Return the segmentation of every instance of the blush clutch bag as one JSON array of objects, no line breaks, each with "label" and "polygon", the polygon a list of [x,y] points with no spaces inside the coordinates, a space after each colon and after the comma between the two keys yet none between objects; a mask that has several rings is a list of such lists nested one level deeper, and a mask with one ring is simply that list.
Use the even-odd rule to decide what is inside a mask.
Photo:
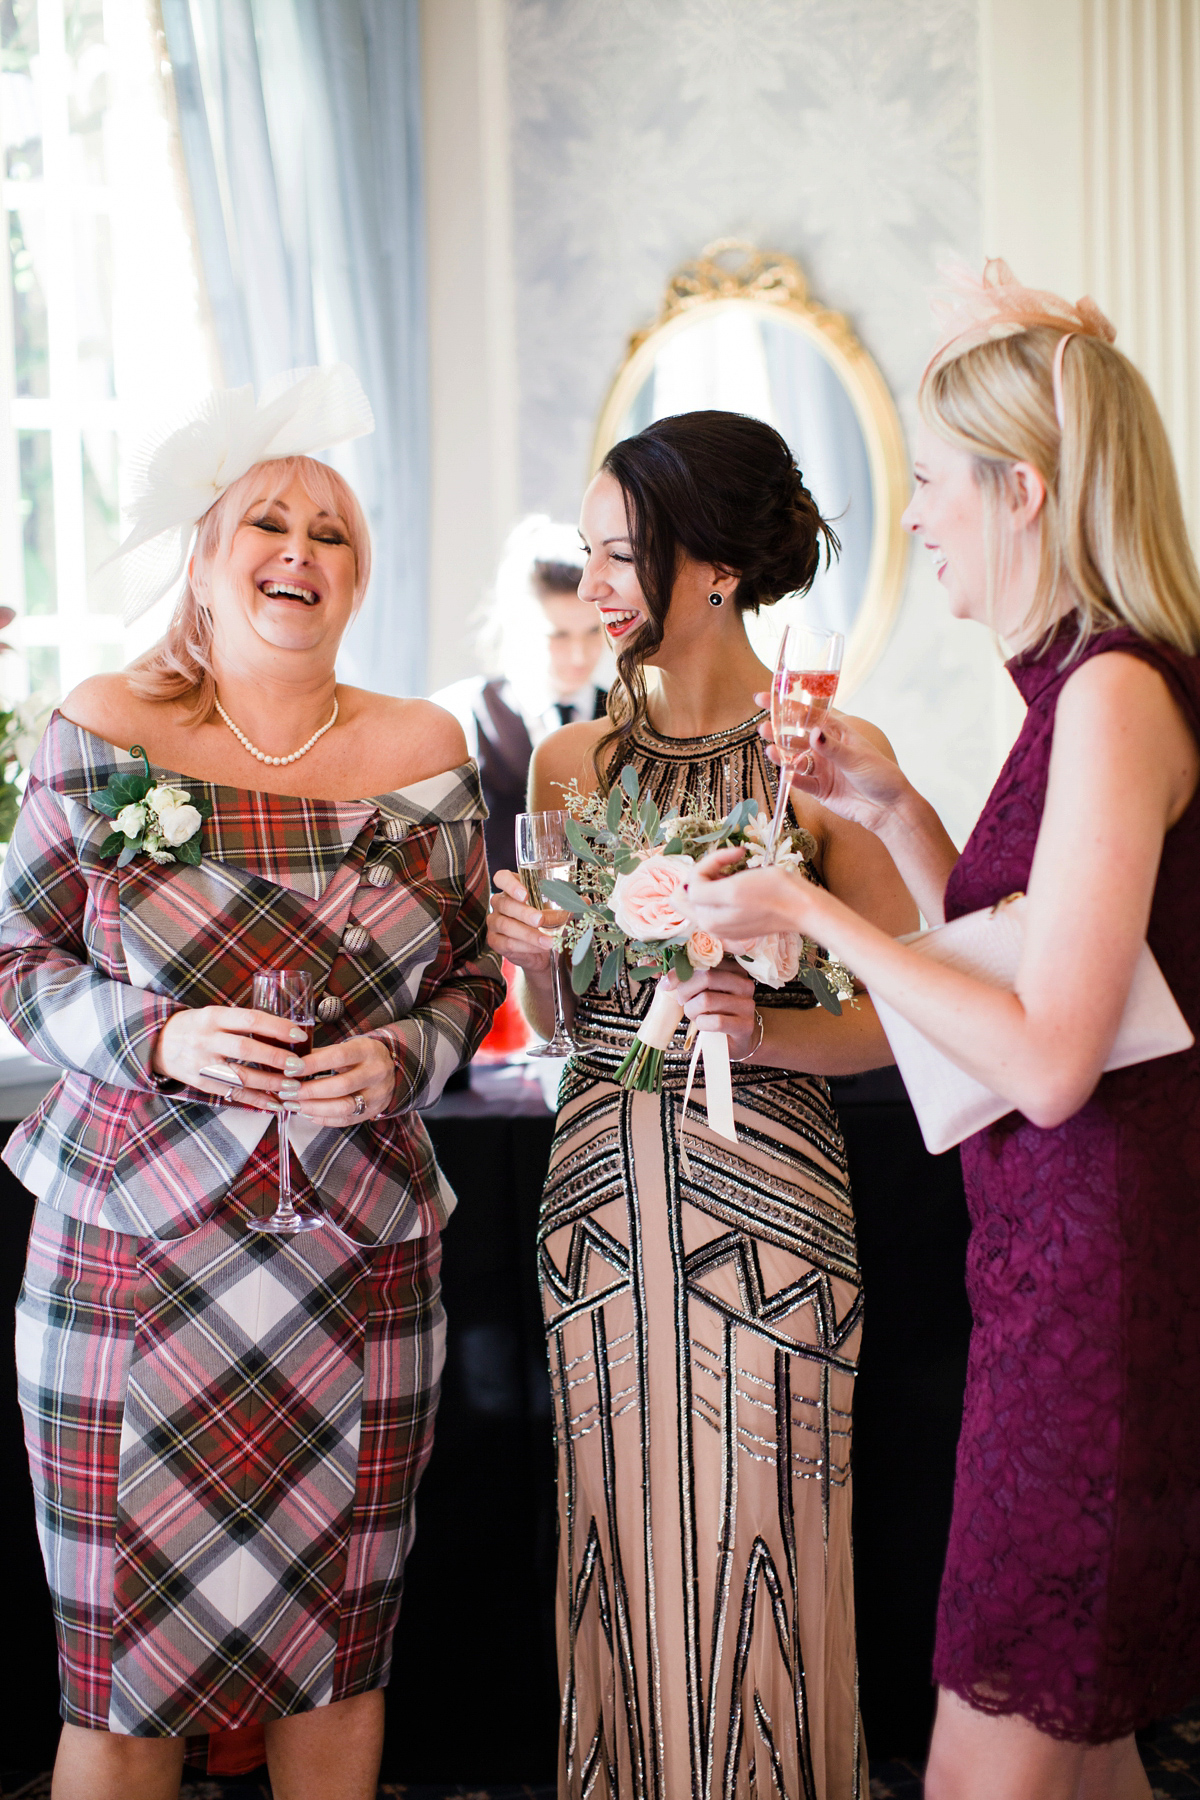
[{"label": "blush clutch bag", "polygon": [[[928,1150],[937,1155],[1015,1110],[1010,1103],[960,1068],[884,1001],[871,996],[912,1103]],[[920,954],[1002,990],[1014,991],[1024,936],[1026,899],[1018,895],[944,925],[901,938]],[[1196,1041],[1148,945],[1143,943],[1117,1036],[1104,1068],[1106,1072],[1186,1050]]]}]

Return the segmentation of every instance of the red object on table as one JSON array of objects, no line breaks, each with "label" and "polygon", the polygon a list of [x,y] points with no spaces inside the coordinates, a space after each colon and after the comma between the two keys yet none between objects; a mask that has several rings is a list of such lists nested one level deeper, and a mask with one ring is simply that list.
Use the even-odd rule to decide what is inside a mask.
[{"label": "red object on table", "polygon": [[534,1035],[521,1011],[516,992],[516,968],[504,960],[503,971],[507,985],[506,998],[494,1016],[492,1026],[476,1054],[478,1060],[500,1060],[524,1052]]}]

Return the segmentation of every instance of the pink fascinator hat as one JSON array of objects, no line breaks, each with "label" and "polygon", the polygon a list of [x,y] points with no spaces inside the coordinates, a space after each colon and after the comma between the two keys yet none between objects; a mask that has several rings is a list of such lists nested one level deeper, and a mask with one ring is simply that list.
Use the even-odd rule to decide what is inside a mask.
[{"label": "pink fascinator hat", "polygon": [[940,271],[946,286],[931,297],[931,309],[940,328],[937,342],[922,374],[923,381],[935,366],[954,359],[981,344],[1015,335],[1036,327],[1048,327],[1062,333],[1056,349],[1052,375],[1055,410],[1061,430],[1063,426],[1062,365],[1065,347],[1072,336],[1091,336],[1112,344],[1116,336],[1116,328],[1091,297],[1083,297],[1073,304],[1055,293],[1023,286],[1002,258],[993,258],[986,261],[981,279],[964,265],[945,265]]}]

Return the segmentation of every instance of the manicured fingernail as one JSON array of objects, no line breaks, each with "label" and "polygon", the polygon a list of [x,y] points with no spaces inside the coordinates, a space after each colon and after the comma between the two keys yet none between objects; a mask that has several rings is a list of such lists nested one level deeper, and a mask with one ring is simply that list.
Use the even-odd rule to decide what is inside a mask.
[{"label": "manicured fingernail", "polygon": [[293,1025],[290,1029],[290,1036],[293,1041],[302,1041],[306,1040],[308,1034],[305,1028]]},{"label": "manicured fingernail", "polygon": [[301,1059],[289,1054],[285,1062],[284,1069],[285,1074],[291,1076],[297,1075],[302,1072],[303,1064]]},{"label": "manicured fingernail", "polygon": [[300,1083],[295,1081],[284,1081],[278,1091],[280,1098],[291,1099],[299,1095],[302,1091]]}]

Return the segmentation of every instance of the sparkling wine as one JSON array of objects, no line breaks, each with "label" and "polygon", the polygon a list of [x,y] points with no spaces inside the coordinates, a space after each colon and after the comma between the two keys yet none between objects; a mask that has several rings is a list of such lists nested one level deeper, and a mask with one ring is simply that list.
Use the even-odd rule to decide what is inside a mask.
[{"label": "sparkling wine", "polygon": [[790,670],[780,668],[773,677],[771,697],[772,729],[781,755],[787,763],[794,763],[809,747],[809,732],[818,728],[824,723],[838,688],[839,670]]},{"label": "sparkling wine", "polygon": [[572,864],[568,861],[557,861],[522,866],[520,872],[530,906],[541,910],[545,904],[541,898],[540,879],[545,878],[569,881],[572,873]]}]

